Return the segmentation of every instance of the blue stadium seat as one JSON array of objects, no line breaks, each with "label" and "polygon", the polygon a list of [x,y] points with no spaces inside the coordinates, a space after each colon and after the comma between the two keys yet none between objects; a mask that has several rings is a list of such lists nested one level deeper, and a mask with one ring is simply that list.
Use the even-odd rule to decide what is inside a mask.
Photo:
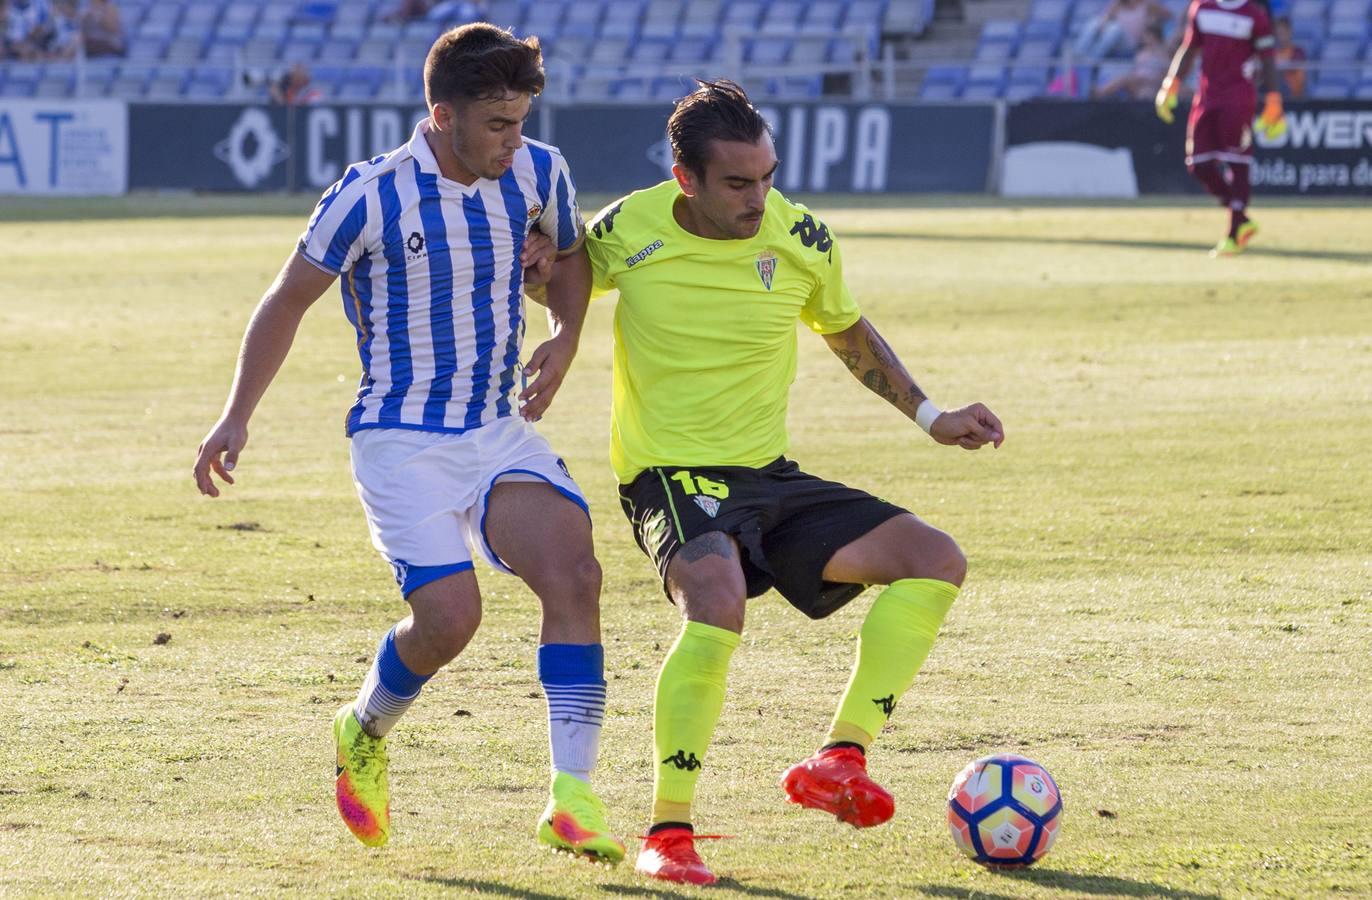
[{"label": "blue stadium seat", "polygon": [[998,99],[1001,95],[1002,89],[1000,85],[987,83],[968,83],[959,97],[964,101],[979,101],[984,102]]},{"label": "blue stadium seat", "polygon": [[848,64],[856,60],[864,48],[864,42],[845,37],[833,38],[829,43],[826,59],[829,63]]},{"label": "blue stadium seat", "polygon": [[642,23],[641,33],[644,37],[670,39],[675,38],[679,31],[679,24],[682,12],[682,4],[674,0],[653,0],[646,8]]},{"label": "blue stadium seat", "polygon": [[761,28],[765,31],[771,31],[792,33],[799,30],[801,22],[805,9],[805,4],[794,0],[773,0],[763,13]]},{"label": "blue stadium seat", "polygon": [[975,59],[977,63],[990,63],[1003,62],[1009,60],[1013,54],[1014,47],[1012,43],[997,41],[979,43],[975,53]]},{"label": "blue stadium seat", "polygon": [[957,97],[957,92],[961,90],[967,76],[967,68],[960,66],[932,66],[927,70],[921,86],[921,97],[926,97],[925,89],[934,86],[941,86],[953,89],[953,97]]},{"label": "blue stadium seat", "polygon": [[537,35],[541,38],[552,40],[558,35],[561,22],[565,9],[564,5],[553,0],[537,0],[528,9],[521,29],[522,33]]},{"label": "blue stadium seat", "polygon": [[490,5],[485,19],[490,22],[504,28],[515,30],[521,26],[523,13],[522,7],[518,0],[498,0]]},{"label": "blue stadium seat", "polygon": [[936,83],[925,82],[919,89],[919,99],[934,102],[956,100],[960,93],[960,87],[954,84]]},{"label": "blue stadium seat", "polygon": [[1021,60],[1039,60],[1050,59],[1056,56],[1058,48],[1058,41],[1052,39],[1034,38],[1023,41],[1020,46],[1016,57]]},{"label": "blue stadium seat", "polygon": [[993,19],[984,23],[980,37],[981,41],[985,42],[989,41],[1013,43],[1019,39],[1020,33],[1020,24],[1017,20],[999,19]]},{"label": "blue stadium seat", "polygon": [[830,41],[824,38],[812,37],[801,37],[794,42],[789,62],[793,65],[804,66],[814,69],[819,69],[825,64]]},{"label": "blue stadium seat", "polygon": [[681,19],[681,33],[683,37],[709,40],[718,36],[722,5],[722,0],[688,0]]},{"label": "blue stadium seat", "polygon": [[615,99],[629,101],[641,101],[650,99],[650,89],[646,80],[642,78],[619,79],[611,85],[610,93]]},{"label": "blue stadium seat", "polygon": [[1352,62],[1359,59],[1362,46],[1362,41],[1358,39],[1330,39],[1324,46],[1320,58],[1321,62],[1344,63]]},{"label": "blue stadium seat", "polygon": [[1049,40],[1056,42],[1062,38],[1063,28],[1060,23],[1053,21],[1031,21],[1025,23],[1022,30],[1022,40]]},{"label": "blue stadium seat", "polygon": [[1353,71],[1329,71],[1321,72],[1309,96],[1315,99],[1348,99],[1353,92],[1355,81]]},{"label": "blue stadium seat", "polygon": [[318,56],[320,44],[311,42],[289,41],[282,45],[278,55],[286,63],[307,62],[313,62]]},{"label": "blue stadium seat", "polygon": [[1318,21],[1322,22],[1326,17],[1328,6],[1327,0],[1294,0],[1291,6],[1290,12],[1293,23],[1298,21],[1313,22]]},{"label": "blue stadium seat", "polygon": [[598,0],[589,0],[570,5],[562,25],[562,36],[589,39],[593,38],[598,34],[600,21],[603,15],[604,7]]},{"label": "blue stadium seat", "polygon": [[[990,89],[990,99],[998,96],[1006,80],[1006,72],[1004,67],[999,65],[973,65],[968,72],[966,83],[967,87],[977,86],[983,89],[977,99],[989,99],[984,95],[986,87]],[[964,99],[967,93],[964,91]]]},{"label": "blue stadium seat", "polygon": [[637,37],[644,10],[644,4],[631,0],[612,0],[607,6],[601,24],[600,37],[605,38],[631,40]]},{"label": "blue stadium seat", "polygon": [[639,40],[632,50],[629,57],[633,62],[644,63],[651,63],[667,59],[673,42],[664,38],[652,38],[644,37]]},{"label": "blue stadium seat", "polygon": [[1027,88],[1034,92],[1029,96],[1036,96],[1044,92],[1049,82],[1050,72],[1047,66],[1035,65],[1015,66],[1010,69],[1007,94],[1017,88]]},{"label": "blue stadium seat", "polygon": [[1369,0],[1333,0],[1329,7],[1328,13],[1329,19],[1361,19],[1366,21],[1369,15]]},{"label": "blue stadium seat", "polygon": [[802,33],[824,36],[829,36],[837,32],[843,19],[844,11],[843,4],[834,0],[818,0],[807,7],[800,25]]},{"label": "blue stadium seat", "polygon": [[684,38],[672,44],[670,58],[672,62],[681,63],[700,63],[709,58],[709,53],[712,45],[709,40],[694,38]]},{"label": "blue stadium seat", "polygon": [[597,64],[609,64],[622,63],[628,56],[630,45],[628,40],[620,38],[598,40],[592,47],[590,61]]},{"label": "blue stadium seat", "polygon": [[757,38],[747,42],[746,60],[753,65],[768,66],[782,65],[788,62],[793,48],[793,42],[785,38],[772,38]]},{"label": "blue stadium seat", "polygon": [[130,41],[128,47],[127,58],[131,60],[144,61],[160,61],[164,56],[167,44],[167,40],[160,38],[149,38],[139,37]]},{"label": "blue stadium seat", "polygon": [[1070,0],[1035,0],[1030,8],[1029,22],[1054,22],[1060,25],[1065,21],[1070,5]]},{"label": "blue stadium seat", "polygon": [[763,11],[764,4],[755,0],[740,0],[728,4],[725,9],[722,27],[725,32],[736,31],[745,34],[755,30],[759,25]]},{"label": "blue stadium seat", "polygon": [[1369,21],[1366,17],[1359,19],[1331,19],[1327,31],[1327,37],[1332,40],[1354,40],[1360,43],[1367,41],[1369,31]]},{"label": "blue stadium seat", "polygon": [[879,29],[885,10],[885,3],[880,0],[852,0],[847,5],[847,13],[842,24],[846,28],[864,29],[874,31]]},{"label": "blue stadium seat", "polygon": [[316,23],[323,26],[332,22],[338,13],[339,3],[328,0],[307,0],[298,4],[293,11],[291,21],[299,23]]}]

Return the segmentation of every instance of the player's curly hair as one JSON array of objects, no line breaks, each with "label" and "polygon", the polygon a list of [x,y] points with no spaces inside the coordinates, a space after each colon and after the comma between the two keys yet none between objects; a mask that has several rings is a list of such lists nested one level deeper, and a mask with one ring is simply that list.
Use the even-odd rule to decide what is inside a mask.
[{"label": "player's curly hair", "polygon": [[535,35],[521,40],[508,31],[484,22],[476,22],[451,29],[440,36],[429,51],[423,68],[427,104],[497,98],[509,93],[525,93],[536,96],[544,90],[545,82],[540,43]]},{"label": "player's curly hair", "polygon": [[729,80],[698,80],[696,90],[679,101],[668,121],[668,134],[675,162],[704,178],[709,155],[709,143],[714,140],[756,143],[764,132],[770,134],[770,126],[751,103],[742,87]]}]

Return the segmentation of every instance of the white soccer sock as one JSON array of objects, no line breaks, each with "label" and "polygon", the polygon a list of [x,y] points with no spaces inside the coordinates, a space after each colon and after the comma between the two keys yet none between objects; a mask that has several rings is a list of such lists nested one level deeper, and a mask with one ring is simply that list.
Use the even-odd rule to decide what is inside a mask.
[{"label": "white soccer sock", "polygon": [[548,703],[550,746],[553,771],[569,774],[589,784],[590,774],[596,763],[604,713],[606,693],[605,684],[560,685],[543,684]]},{"label": "white soccer sock", "polygon": [[432,676],[419,676],[410,671],[400,658],[394,644],[394,628],[381,641],[378,652],[364,681],[354,705],[354,712],[364,731],[376,738],[384,737],[416,699],[423,685]]}]

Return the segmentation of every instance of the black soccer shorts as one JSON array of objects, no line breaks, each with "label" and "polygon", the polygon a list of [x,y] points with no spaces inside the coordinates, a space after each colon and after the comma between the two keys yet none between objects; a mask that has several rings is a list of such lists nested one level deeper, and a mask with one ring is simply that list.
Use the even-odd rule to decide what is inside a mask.
[{"label": "black soccer shorts", "polygon": [[718,530],[735,538],[742,549],[742,566],[750,599],[774,587],[796,608],[814,620],[833,613],[862,592],[866,586],[823,581],[821,573],[836,551],[906,510],[857,489],[806,474],[795,463],[782,457],[763,467],[656,467],[645,470],[630,484],[619,486],[621,503],[641,549],[653,560],[664,583],[669,563],[682,546],[697,536]]}]

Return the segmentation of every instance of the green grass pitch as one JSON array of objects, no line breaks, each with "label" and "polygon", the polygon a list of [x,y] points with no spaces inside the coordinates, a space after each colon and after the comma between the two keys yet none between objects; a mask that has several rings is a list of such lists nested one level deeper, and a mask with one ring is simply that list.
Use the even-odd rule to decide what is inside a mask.
[{"label": "green grass pitch", "polygon": [[[1225,215],[1199,203],[1072,207],[814,197],[811,204],[840,237],[852,292],[941,406],[985,400],[1007,424],[1002,450],[940,449],[852,379],[816,338],[805,333],[791,416],[794,455],[805,467],[901,502],[957,537],[971,561],[968,582],[924,670],[872,753],[872,773],[898,797],[892,824],[863,833],[783,803],[776,777],[817,745],[844,684],[868,595],[823,623],[808,623],[773,594],[754,602],[698,797],[701,830],[736,836],[704,847],[726,897],[1204,897],[1372,895],[1372,664],[1372,247],[1366,206],[1258,206],[1264,232],[1243,259],[1208,260]],[[256,416],[235,486],[216,502],[197,497],[189,473],[195,446],[220,409],[245,320],[301,230],[311,200],[150,199],[9,206],[0,216],[0,510],[0,894],[663,897],[697,894],[539,851],[532,836],[546,794],[546,718],[534,671],[537,603],[521,583],[481,570],[486,621],[470,649],[429,687],[392,737],[393,840],[382,852],[364,850],[333,810],[330,715],[354,694],[379,635],[405,611],[386,568],[371,550],[349,476],[342,424],[358,373],[352,337],[333,292],[308,315],[293,354]],[[576,367],[543,427],[590,495],[605,578],[603,613],[610,694],[598,783],[624,838],[643,833],[651,786],[651,698],[657,666],[679,627],[618,511],[606,451],[612,301],[594,304]],[[957,855],[943,822],[946,788],[966,761],[996,751],[1022,752],[1047,766],[1061,784],[1067,812],[1058,846],[1034,871],[987,872]]]}]

